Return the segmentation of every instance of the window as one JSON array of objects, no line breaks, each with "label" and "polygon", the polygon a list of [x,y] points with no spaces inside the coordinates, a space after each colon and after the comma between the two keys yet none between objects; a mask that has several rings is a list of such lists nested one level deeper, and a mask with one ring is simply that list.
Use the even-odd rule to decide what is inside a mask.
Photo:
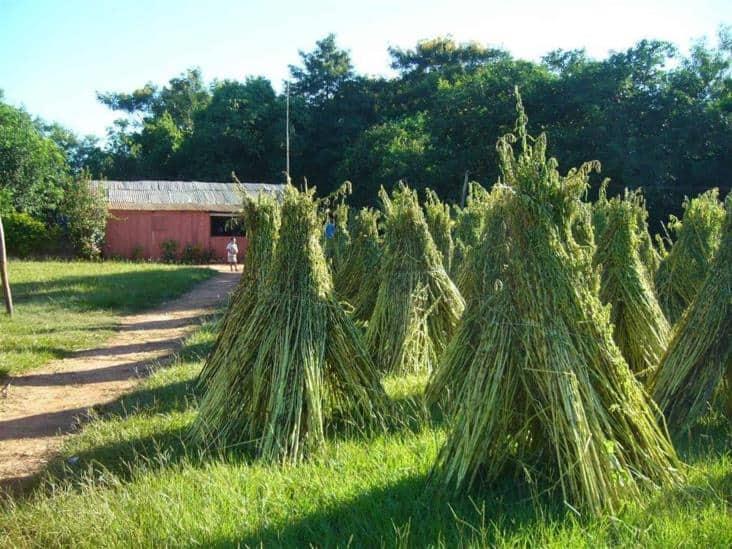
[{"label": "window", "polygon": [[235,216],[224,214],[211,214],[210,219],[210,233],[212,237],[217,236],[221,237],[228,236],[244,236],[245,232],[243,224],[240,219],[236,218]]}]

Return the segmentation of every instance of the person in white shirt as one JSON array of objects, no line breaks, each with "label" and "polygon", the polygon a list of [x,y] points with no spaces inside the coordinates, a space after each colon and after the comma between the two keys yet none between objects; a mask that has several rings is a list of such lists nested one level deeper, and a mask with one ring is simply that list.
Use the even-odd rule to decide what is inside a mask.
[{"label": "person in white shirt", "polygon": [[230,271],[238,271],[237,254],[238,256],[238,246],[235,237],[232,237],[230,241],[226,247],[228,264],[230,265]]}]

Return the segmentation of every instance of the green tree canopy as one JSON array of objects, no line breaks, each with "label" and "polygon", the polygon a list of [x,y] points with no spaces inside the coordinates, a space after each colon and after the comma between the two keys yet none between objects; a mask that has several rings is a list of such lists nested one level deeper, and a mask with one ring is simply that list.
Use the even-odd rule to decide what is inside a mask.
[{"label": "green tree canopy", "polygon": [[4,195],[3,202],[10,201],[15,209],[39,217],[43,217],[56,208],[62,196],[62,189],[68,174],[68,167],[63,152],[52,139],[45,136],[37,125],[25,111],[0,102],[0,191]]},{"label": "green tree canopy", "polygon": [[[604,176],[611,178],[611,194],[623,187],[643,187],[651,213],[651,230],[659,230],[658,220],[679,209],[684,195],[692,195],[714,186],[728,190],[732,144],[732,32],[723,27],[715,45],[699,39],[685,56],[667,42],[646,39],[627,49],[596,60],[580,49],[551,51],[538,63],[513,58],[508,51],[476,43],[458,43],[448,36],[422,41],[410,49],[389,48],[395,76],[389,78],[358,75],[354,69],[349,52],[339,46],[333,33],[316,42],[312,51],[299,52],[299,64],[290,66],[290,94],[291,176],[298,182],[305,176],[323,192],[333,190],[346,178],[354,183],[354,201],[367,202],[375,196],[378,185],[406,178],[415,186],[428,186],[449,200],[458,200],[465,171],[486,187],[498,176],[495,140],[513,127],[514,86],[519,86],[535,133],[549,131],[551,154],[574,166],[591,157],[601,161]],[[131,92],[100,94],[100,101],[126,115],[115,123],[103,148],[53,130],[46,133],[63,149],[74,172],[86,165],[94,174],[118,178],[160,177],[227,180],[233,170],[243,179],[281,181],[284,168],[285,98],[264,78],[218,81],[206,86],[199,69],[190,69],[161,87],[149,84]]]},{"label": "green tree canopy", "polygon": [[354,77],[353,68],[349,53],[337,46],[335,35],[331,33],[324,38],[316,42],[315,49],[311,52],[298,52],[303,66],[290,65],[289,69],[293,80],[292,93],[302,95],[310,104],[319,105],[328,100],[333,99],[343,85]]}]

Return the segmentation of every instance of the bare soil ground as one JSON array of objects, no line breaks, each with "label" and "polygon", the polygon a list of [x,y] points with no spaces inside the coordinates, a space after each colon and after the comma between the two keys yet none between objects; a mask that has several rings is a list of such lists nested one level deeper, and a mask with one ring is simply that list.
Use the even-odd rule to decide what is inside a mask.
[{"label": "bare soil ground", "polygon": [[221,272],[174,301],[148,312],[123,317],[117,335],[94,348],[77,352],[70,357],[23,374],[6,378],[0,391],[0,487],[12,488],[30,479],[40,471],[62,444],[64,437],[79,427],[92,409],[110,403],[129,391],[156,365],[170,360],[185,338],[209,315],[226,300],[238,281],[240,273],[229,273],[227,267],[212,267]]}]

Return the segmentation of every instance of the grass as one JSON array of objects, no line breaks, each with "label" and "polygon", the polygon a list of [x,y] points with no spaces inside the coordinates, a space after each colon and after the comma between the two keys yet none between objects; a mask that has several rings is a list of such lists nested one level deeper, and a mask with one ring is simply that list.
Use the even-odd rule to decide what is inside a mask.
[{"label": "grass", "polygon": [[146,380],[140,389],[105,411],[65,445],[61,458],[50,467],[47,479],[27,497],[8,500],[0,507],[0,546],[43,547],[211,546],[219,547],[255,545],[276,546],[437,546],[476,545],[580,547],[627,546],[661,547],[672,546],[729,547],[732,543],[732,428],[719,416],[710,416],[677,446],[690,467],[689,483],[682,488],[650,494],[646,507],[627,506],[618,516],[595,519],[579,516],[547,496],[537,496],[508,479],[461,496],[442,492],[429,483],[429,473],[445,434],[440,414],[428,414],[421,409],[424,376],[391,378],[385,384],[403,420],[388,432],[370,437],[331,436],[323,452],[297,467],[264,465],[239,454],[206,456],[186,441],[186,432],[196,413],[195,377],[215,337],[216,323],[207,323],[188,341],[177,361]]},{"label": "grass", "polygon": [[95,345],[110,336],[121,315],[149,308],[182,294],[195,284],[210,277],[214,272],[208,269],[157,264],[108,262],[10,261],[9,274],[15,305],[15,314],[12,319],[0,313],[0,377],[9,373],[19,373],[40,366],[53,359],[62,358],[73,351]]}]

